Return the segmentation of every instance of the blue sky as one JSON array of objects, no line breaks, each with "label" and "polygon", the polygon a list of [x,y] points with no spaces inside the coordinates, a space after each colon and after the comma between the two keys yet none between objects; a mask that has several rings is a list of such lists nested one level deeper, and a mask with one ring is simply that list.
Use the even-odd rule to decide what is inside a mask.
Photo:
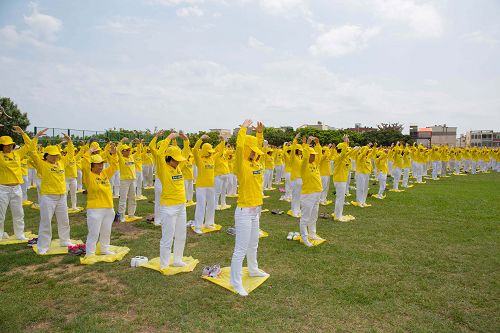
[{"label": "blue sky", "polygon": [[195,131],[211,128],[234,128],[246,118],[261,120],[269,126],[291,125],[295,127],[319,121],[338,128],[351,127],[356,123],[372,126],[382,122],[396,122],[426,126],[445,123],[459,128],[460,133],[473,129],[499,129],[500,97],[500,1],[494,0],[224,0],[132,0],[42,1],[0,0],[0,95],[11,97],[29,116],[33,125],[97,130],[116,127],[134,129],[155,128],[172,128]]}]

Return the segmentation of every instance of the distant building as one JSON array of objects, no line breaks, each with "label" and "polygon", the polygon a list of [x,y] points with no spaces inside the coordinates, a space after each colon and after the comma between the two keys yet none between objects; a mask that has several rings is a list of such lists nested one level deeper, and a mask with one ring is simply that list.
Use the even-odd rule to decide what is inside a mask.
[{"label": "distant building", "polygon": [[324,124],[320,121],[318,121],[317,124],[305,124],[297,128],[300,129],[307,128],[311,128],[319,130],[335,130],[335,128]]},{"label": "distant building", "polygon": [[355,126],[352,128],[348,128],[348,130],[360,133],[363,133],[367,132],[376,131],[377,129],[378,128],[366,127],[361,126],[361,123],[355,123]]},{"label": "distant building", "polygon": [[232,130],[230,129],[210,129],[210,132],[215,132],[227,139],[227,138],[231,137],[232,133]]},{"label": "distant building", "polygon": [[[250,126],[247,130],[247,134],[251,135],[254,134],[255,134],[255,130],[256,130],[255,126]],[[236,127],[238,128],[234,128],[232,133],[236,136],[238,133],[240,129],[240,127]]]},{"label": "distant building", "polygon": [[466,133],[465,138],[466,146],[473,147],[500,147],[500,132],[495,132],[492,130],[474,130]]},{"label": "distant building", "polygon": [[460,137],[457,138],[456,147],[466,147],[466,135],[462,134],[461,133]]},{"label": "distant building", "polygon": [[453,147],[457,145],[457,136],[456,138],[457,127],[449,127],[445,124],[446,125],[438,125],[420,128],[416,125],[410,125],[410,137],[419,144],[429,147],[433,145],[438,145],[442,146],[447,145]]}]

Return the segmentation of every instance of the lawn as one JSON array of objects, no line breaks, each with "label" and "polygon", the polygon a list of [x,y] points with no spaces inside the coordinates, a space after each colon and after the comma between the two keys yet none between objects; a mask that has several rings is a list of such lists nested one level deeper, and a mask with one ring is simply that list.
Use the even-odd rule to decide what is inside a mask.
[{"label": "lawn", "polygon": [[[185,254],[201,260],[194,272],[168,276],[143,268],[130,268],[130,257],[142,254],[150,258],[159,256],[160,228],[144,222],[113,225],[112,244],[130,247],[131,251],[123,261],[82,266],[76,256],[38,256],[24,245],[0,246],[0,332],[143,332],[166,331],[205,332],[322,331],[429,331],[450,332],[469,331],[500,332],[500,247],[500,173],[447,178],[414,187],[403,193],[388,193],[385,201],[369,198],[370,208],[345,207],[345,213],[355,215],[356,221],[344,223],[318,219],[318,234],[328,240],[321,246],[309,248],[285,239],[288,231],[298,231],[298,220],[291,217],[263,213],[260,227],[271,235],[260,240],[259,265],[272,276],[247,297],[243,298],[200,278],[203,266],[218,263],[229,266],[235,239],[224,231],[233,224],[233,209],[216,213],[216,222],[225,228],[220,232],[197,236],[189,230]],[[70,216],[72,238],[85,240],[87,231],[84,213]],[[289,210],[289,204],[278,200],[280,193],[272,190],[263,208]],[[26,207],[26,229],[37,233],[38,211]],[[145,191],[150,201],[138,201],[138,215],[147,215],[153,211],[153,191]],[[6,232],[13,232],[10,212],[6,220]],[[332,212],[333,206],[321,207],[320,212]],[[188,219],[194,218],[194,207],[189,207]],[[79,198],[81,206],[85,200],[82,194]],[[228,199],[229,204],[235,205],[235,199]],[[374,192],[377,186],[372,184],[370,192]],[[57,236],[55,220],[53,236]],[[37,194],[30,189],[30,198]]]}]

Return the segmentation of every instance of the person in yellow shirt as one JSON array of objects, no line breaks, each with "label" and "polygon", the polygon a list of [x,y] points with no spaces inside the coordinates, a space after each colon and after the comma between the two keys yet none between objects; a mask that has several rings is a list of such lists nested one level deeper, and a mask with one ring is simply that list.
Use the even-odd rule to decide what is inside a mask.
[{"label": "person in yellow shirt", "polygon": [[333,180],[336,191],[336,196],[334,212],[334,219],[343,222],[354,220],[354,216],[348,215],[344,216],[343,211],[346,193],[348,177],[351,166],[351,157],[355,152],[349,148],[349,137],[344,134],[343,142],[337,145],[336,146],[337,153],[334,158]]},{"label": "person in yellow shirt", "polygon": [[[52,232],[51,219],[55,213],[58,226],[58,233],[60,241],[60,246],[73,246],[70,240],[70,231],[67,202],[67,197],[65,177],[65,168],[60,159],[61,154],[58,146],[46,146],[43,151],[43,159],[38,155],[36,146],[37,140],[33,140],[29,153],[33,160],[33,163],[41,179],[40,192],[40,221],[38,237],[38,254],[45,254],[48,250],[50,246],[52,238]],[[68,149],[75,149],[70,137],[64,134],[64,139],[68,144]]]},{"label": "person in yellow shirt", "polygon": [[70,150],[67,146],[62,152],[61,160],[64,165],[65,169],[65,175],[67,192],[69,192],[70,199],[71,203],[71,210],[77,210],[77,169],[74,149]]},{"label": "person in yellow shirt", "polygon": [[129,218],[135,218],[136,206],[137,208],[136,199],[136,164],[130,146],[124,143],[128,141],[128,138],[123,138],[118,146],[118,151],[117,153],[119,162],[120,176],[120,197],[119,201],[118,212],[120,215],[120,222],[125,222],[125,211],[128,204],[128,214]]},{"label": "person in yellow shirt", "polygon": [[203,141],[209,139],[208,135],[205,134],[198,140],[193,148],[193,152],[195,164],[197,166],[198,174],[196,180],[196,195],[197,203],[195,213],[195,228],[194,232],[198,234],[202,233],[201,228],[204,223],[206,228],[214,228],[215,206],[214,172],[215,166],[214,155],[215,151],[210,143],[203,143]]},{"label": "person in yellow shirt", "polygon": [[153,157],[148,147],[145,147],[145,148],[141,157],[143,162],[142,166],[143,170],[144,188],[148,188],[153,186],[153,168],[154,164],[153,161]]},{"label": "person in yellow shirt", "polygon": [[413,185],[409,185],[409,177],[410,169],[412,165],[411,161],[409,144],[407,143],[403,151],[402,158],[402,172],[403,174],[402,187],[406,189],[406,188],[413,187]]},{"label": "person in yellow shirt", "polygon": [[322,149],[322,152],[319,164],[321,180],[323,189],[320,198],[320,204],[325,205],[327,204],[327,198],[329,190],[330,184],[330,180],[332,172],[332,165],[331,161],[332,155],[332,145],[328,146],[324,146]]},{"label": "person in yellow shirt", "polygon": [[438,146],[434,145],[433,146],[431,150],[432,170],[432,179],[434,180],[438,180],[438,176],[440,172],[441,164],[441,154]]},{"label": "person in yellow shirt", "polygon": [[283,196],[279,199],[286,201],[291,202],[292,197],[291,174],[291,145],[289,142],[285,142],[283,146],[283,153],[284,169],[284,173],[283,175],[285,179],[285,192]]},{"label": "person in yellow shirt", "polygon": [[399,185],[401,178],[402,174],[403,162],[403,149],[399,141],[398,141],[394,147],[393,146],[391,150],[393,158],[393,167],[392,172],[393,182],[393,186],[392,190],[399,191]]},{"label": "person in yellow shirt", "polygon": [[226,141],[223,136],[219,136],[220,142],[215,148],[214,161],[215,164],[214,175],[215,205],[217,210],[223,210],[229,208],[226,202],[227,186],[228,188],[230,170],[229,167],[229,162],[227,156],[226,145]]},{"label": "person in yellow shirt", "polygon": [[194,157],[191,150],[189,138],[183,133],[179,133],[179,137],[183,140],[183,146],[182,153],[186,161],[180,163],[185,185],[186,205],[192,205],[195,203],[193,200],[194,183],[193,185],[194,178],[193,169]]},{"label": "person in yellow shirt", "polygon": [[[291,149],[291,156],[290,160],[291,166],[291,173],[290,177],[291,181],[292,192],[291,209],[288,214],[294,217],[299,217],[300,211],[300,196],[302,185],[301,173],[302,157],[302,146],[296,142],[301,134],[297,134],[293,141]],[[304,137],[303,136],[303,146],[308,138]]]},{"label": "person in yellow shirt", "polygon": [[263,185],[263,165],[259,162],[261,154],[263,155],[262,147],[263,139],[263,124],[259,122],[256,129],[256,137],[247,135],[247,130],[252,124],[252,120],[245,120],[241,126],[237,137],[235,163],[235,173],[237,176],[239,184],[239,194],[235,211],[235,226],[236,232],[234,249],[231,261],[230,283],[239,295],[247,297],[248,293],[243,287],[241,274],[243,261],[246,255],[247,260],[249,275],[253,277],[261,277],[270,275],[259,269],[257,259],[257,252],[259,241],[260,225],[259,227],[261,210],[263,199],[262,189]]},{"label": "person in yellow shirt", "polygon": [[386,188],[387,177],[388,171],[388,149],[379,149],[374,158],[376,167],[378,172],[377,176],[379,183],[379,189],[378,194],[373,197],[380,199],[384,199],[385,197],[384,193]]},{"label": "person in yellow shirt", "polygon": [[237,186],[238,188],[237,182],[237,178],[235,174],[234,173],[234,149],[232,146],[231,149],[228,155],[228,162],[230,171],[229,178],[229,183],[228,187],[227,196],[234,197],[238,196],[237,195]]},{"label": "person in yellow shirt", "polygon": [[283,149],[276,147],[274,165],[275,163],[275,178],[274,183],[279,185],[282,181],[284,173],[284,170]]},{"label": "person in yellow shirt", "polygon": [[368,194],[369,177],[371,173],[372,169],[371,159],[374,154],[375,150],[371,150],[372,142],[367,145],[357,150],[356,161],[356,201],[350,202],[355,206],[364,207],[368,207],[372,205],[366,203],[367,194]]},{"label": "person in yellow shirt", "polygon": [[[304,245],[308,247],[312,246],[310,240],[320,240],[316,233],[316,225],[318,217],[320,197],[323,190],[319,167],[321,161],[322,149],[318,138],[312,136],[308,138],[307,144],[303,148],[303,157],[301,167],[301,177],[303,182],[300,199],[301,205],[300,232]],[[311,148],[310,145],[313,140],[315,143],[315,148]]]},{"label": "person in yellow shirt", "polygon": [[132,155],[134,159],[136,172],[136,182],[135,189],[136,199],[140,199],[142,200],[146,198],[142,193],[143,185],[143,162],[142,158],[143,154],[143,144],[144,140],[140,140],[137,138],[132,141],[135,146],[132,150]]},{"label": "person in yellow shirt", "polygon": [[271,190],[272,188],[273,176],[275,165],[274,163],[275,157],[274,149],[271,147],[267,145],[267,141],[265,141],[264,144],[265,148],[264,149],[264,164],[265,168],[264,179],[264,190]]},{"label": "person in yellow shirt", "polygon": [[4,231],[4,226],[7,209],[10,205],[12,216],[14,234],[18,240],[26,240],[24,233],[24,212],[22,207],[23,199],[21,184],[25,181],[23,180],[21,163],[28,151],[31,144],[31,140],[20,127],[14,125],[14,131],[22,136],[24,141],[24,146],[15,150],[15,143],[10,136],[1,136],[0,139],[0,239],[7,238],[10,236]]},{"label": "person in yellow shirt", "polygon": [[186,240],[186,201],[184,181],[182,171],[179,164],[186,161],[186,160],[178,146],[168,146],[172,140],[178,137],[178,133],[171,132],[165,141],[164,147],[168,147],[166,150],[158,151],[156,145],[158,137],[165,131],[159,131],[150,143],[149,147],[156,162],[156,170],[157,178],[162,184],[162,191],[160,201],[160,221],[162,228],[162,237],[160,241],[160,268],[167,268],[170,264],[170,258],[173,243],[173,266],[180,267],[187,265],[182,261]]},{"label": "person in yellow shirt", "polygon": [[87,219],[88,233],[86,243],[86,256],[91,256],[95,254],[97,241],[100,243],[100,254],[104,255],[115,254],[109,250],[110,240],[112,226],[115,216],[110,179],[119,167],[115,147],[111,144],[109,163],[109,167],[104,168],[104,160],[101,155],[97,154],[90,155],[96,151],[95,147],[90,148],[86,153],[82,155],[82,180],[87,190]]}]

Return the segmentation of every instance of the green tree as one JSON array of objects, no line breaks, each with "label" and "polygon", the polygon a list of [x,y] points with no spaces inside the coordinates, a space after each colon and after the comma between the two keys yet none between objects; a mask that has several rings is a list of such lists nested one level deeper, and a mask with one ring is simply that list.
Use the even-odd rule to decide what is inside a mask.
[{"label": "green tree", "polygon": [[20,127],[25,131],[30,124],[27,113],[22,113],[19,109],[17,105],[10,98],[6,97],[0,97],[0,113],[1,111],[0,120],[0,124],[4,125],[0,129],[0,135],[3,136],[7,135],[12,137],[16,143],[22,143],[23,141],[22,137],[18,134],[14,132],[12,128],[16,125]]}]

